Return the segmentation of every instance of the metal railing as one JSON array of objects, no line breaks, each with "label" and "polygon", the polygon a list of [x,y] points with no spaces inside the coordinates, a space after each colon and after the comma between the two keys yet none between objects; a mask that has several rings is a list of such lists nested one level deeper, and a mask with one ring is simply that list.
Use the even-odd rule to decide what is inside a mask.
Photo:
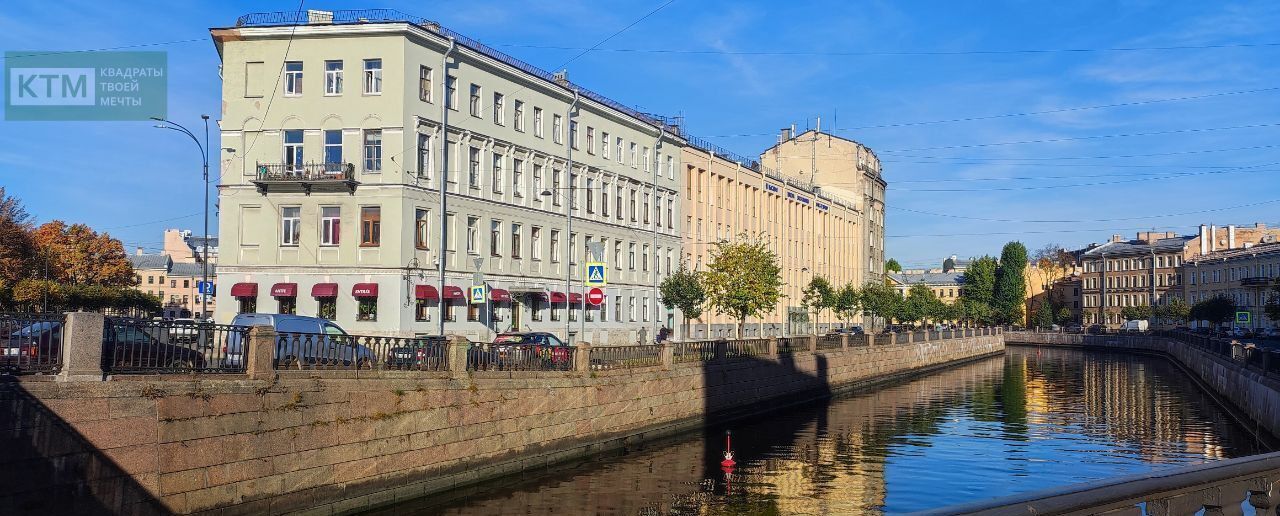
[{"label": "metal railing", "polygon": [[770,339],[747,339],[724,341],[724,356],[727,358],[763,356],[768,354],[768,343]]},{"label": "metal railing", "polygon": [[929,515],[991,514],[1200,514],[1241,514],[1246,503],[1257,514],[1275,514],[1276,500],[1272,487],[1280,476],[1280,452],[1214,461],[1194,466],[1157,470],[1152,472],[1060,487],[941,508],[919,513]]},{"label": "metal railing", "polygon": [[848,336],[848,346],[852,348],[856,346],[868,346],[868,336],[865,334],[852,334]]},{"label": "metal railing", "polygon": [[229,360],[230,352],[247,339],[249,327],[185,321],[108,318],[104,321],[102,357],[103,372],[111,374],[204,373],[235,373],[245,371],[243,360]]},{"label": "metal railing", "polygon": [[898,344],[907,344],[911,337],[909,333],[905,332],[900,332],[892,334],[893,343]]},{"label": "metal railing", "polygon": [[673,343],[673,362],[677,363],[692,362],[703,362],[715,359],[715,341],[686,341]]},{"label": "metal railing", "polygon": [[[843,345],[843,336],[838,334],[826,335],[818,337],[816,345],[816,349],[821,350],[842,349]],[[847,335],[851,338],[855,335]]]},{"label": "metal railing", "polygon": [[381,370],[448,371],[448,341],[442,337],[413,337],[415,338],[291,332],[277,333],[274,365],[275,369]]},{"label": "metal railing", "polygon": [[64,332],[65,315],[58,313],[17,313],[13,314],[0,314],[0,372],[19,374],[37,373],[52,374],[60,371]]},{"label": "metal railing", "polygon": [[256,163],[256,181],[353,181],[355,177],[354,172],[354,165],[350,163],[313,163],[297,164],[275,163]]},{"label": "metal railing", "polygon": [[467,353],[467,369],[473,371],[568,371],[575,369],[576,346],[551,346],[528,344],[495,344],[473,343]]},{"label": "metal railing", "polygon": [[779,337],[776,341],[776,351],[778,355],[788,355],[800,352],[808,352],[809,337]]},{"label": "metal railing", "polygon": [[590,365],[592,369],[619,369],[658,366],[662,364],[662,347],[657,345],[628,345],[626,346],[607,346],[591,347],[590,352]]}]

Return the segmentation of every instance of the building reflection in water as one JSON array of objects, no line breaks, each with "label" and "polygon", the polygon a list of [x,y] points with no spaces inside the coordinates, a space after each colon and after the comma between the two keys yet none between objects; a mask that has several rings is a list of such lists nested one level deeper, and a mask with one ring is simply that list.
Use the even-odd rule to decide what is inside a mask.
[{"label": "building reflection in water", "polygon": [[433,498],[391,507],[385,513],[510,514],[850,514],[912,511],[1055,486],[1264,451],[1178,369],[1162,358],[1058,349],[1011,348],[1003,355],[827,402],[732,424],[736,464],[729,490],[719,469],[720,455],[702,440],[715,438],[723,445],[723,426],[702,434],[655,443],[624,454],[615,454],[454,493],[450,499]]}]

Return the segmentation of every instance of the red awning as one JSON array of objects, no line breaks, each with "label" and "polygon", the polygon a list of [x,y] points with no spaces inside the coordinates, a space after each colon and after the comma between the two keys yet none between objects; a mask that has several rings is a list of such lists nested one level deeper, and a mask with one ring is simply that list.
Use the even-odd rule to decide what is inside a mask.
[{"label": "red awning", "polygon": [[415,285],[415,298],[421,300],[439,300],[439,295],[437,290],[435,287],[428,285]]},{"label": "red awning", "polygon": [[550,292],[548,296],[550,303],[565,303],[566,299],[565,294],[560,292]]},{"label": "red awning", "polygon": [[274,297],[297,297],[297,283],[275,283],[271,289],[271,295]]},{"label": "red awning", "polygon": [[509,291],[501,289],[491,289],[490,294],[490,299],[495,302],[511,302],[511,297]]},{"label": "red awning", "polygon": [[569,297],[570,303],[574,305],[580,305],[582,301],[582,295],[579,293],[571,293]]},{"label": "red awning", "polygon": [[311,293],[312,297],[317,298],[322,298],[337,297],[338,293],[338,285],[335,283],[318,283],[313,286]]},{"label": "red awning", "polygon": [[257,297],[257,283],[237,283],[232,286],[231,293],[231,297]]},{"label": "red awning", "polygon": [[378,297],[378,283],[358,283],[353,286],[352,293],[353,297]]},{"label": "red awning", "polygon": [[463,299],[468,299],[460,287],[454,286],[444,286],[444,298],[448,300]]}]

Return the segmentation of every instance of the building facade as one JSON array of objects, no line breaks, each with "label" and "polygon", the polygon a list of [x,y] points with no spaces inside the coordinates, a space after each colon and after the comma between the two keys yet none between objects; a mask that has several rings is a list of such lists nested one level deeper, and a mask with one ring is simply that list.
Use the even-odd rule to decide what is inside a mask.
[{"label": "building facade", "polygon": [[1084,324],[1100,324],[1110,328],[1118,328],[1124,321],[1121,313],[1126,306],[1162,306],[1177,297],[1189,303],[1185,290],[1184,263],[1217,252],[1253,246],[1278,235],[1280,231],[1258,224],[1251,227],[1201,225],[1197,235],[1183,236],[1166,232],[1139,232],[1134,240],[1126,240],[1115,234],[1108,243],[1092,246],[1081,255],[1081,296]]},{"label": "building facade", "polygon": [[795,130],[783,130],[778,143],[760,154],[760,163],[783,176],[799,178],[801,182],[816,186],[828,195],[850,200],[860,216],[857,222],[860,228],[860,243],[847,249],[861,254],[859,258],[863,282],[879,282],[884,280],[885,247],[885,192],[887,184],[881,174],[881,162],[870,148],[858,142],[823,132],[819,128],[794,135]]},{"label": "building facade", "polygon": [[[211,30],[223,64],[222,148],[222,180],[219,186],[221,258],[218,322],[226,322],[239,312],[276,312],[329,317],[354,334],[436,334],[443,319],[445,332],[484,340],[504,330],[542,330],[599,343],[635,342],[644,329],[671,324],[674,315],[659,309],[655,286],[678,265],[682,136],[659,117],[643,114],[425,20],[369,19],[367,13],[309,11],[297,26],[280,22],[294,13],[245,16],[234,27]],[[583,275],[587,259],[606,263],[605,303],[583,309]],[[470,303],[468,288],[488,286],[482,303]],[[444,261],[445,281],[440,283],[437,259]],[[443,211],[440,190],[448,193]]]},{"label": "building facade", "polygon": [[[711,259],[716,242],[730,240],[742,235],[761,235],[772,244],[780,264],[783,297],[773,312],[747,322],[745,335],[778,335],[822,330],[833,324],[833,320],[809,321],[810,313],[801,306],[803,290],[814,276],[824,276],[836,287],[851,283],[859,287],[866,281],[861,258],[860,215],[853,202],[830,196],[824,190],[775,173],[750,160],[702,142],[695,142],[684,148],[682,157],[684,180],[683,209],[684,261],[691,269],[702,270]],[[732,336],[736,326],[734,319],[704,311],[703,317],[689,328],[693,337]],[[860,317],[849,323],[861,323]]]},{"label": "building facade", "polygon": [[[1186,280],[1187,302],[1192,304],[1219,296],[1228,297],[1236,303],[1237,310],[1250,313],[1249,322],[1236,322],[1235,326],[1252,329],[1280,327],[1280,322],[1267,317],[1264,308],[1269,299],[1278,294],[1275,289],[1280,285],[1280,245],[1275,237],[1263,237],[1263,242],[1256,245],[1248,243],[1242,248],[1215,252],[1188,260],[1184,266]],[[1192,321],[1192,325],[1201,325],[1200,321]]]},{"label": "building facade", "polygon": [[[204,272],[202,264],[177,261],[167,254],[143,254],[140,249],[137,253],[128,257],[134,269],[135,275],[135,289],[157,297],[162,303],[162,316],[166,318],[190,318],[203,319],[211,317],[216,311],[216,300],[214,296],[204,296],[203,303],[197,286],[202,279]],[[210,281],[216,281],[216,266],[210,264],[208,271]]]}]

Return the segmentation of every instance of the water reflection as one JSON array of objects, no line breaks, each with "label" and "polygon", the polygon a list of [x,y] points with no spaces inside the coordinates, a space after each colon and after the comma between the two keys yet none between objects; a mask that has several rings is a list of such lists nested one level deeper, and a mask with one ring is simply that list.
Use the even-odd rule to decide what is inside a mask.
[{"label": "water reflection", "polygon": [[822,514],[900,513],[1072,483],[1266,451],[1170,363],[1158,358],[1068,350],[1011,348],[1005,355],[946,370],[919,379],[733,424],[736,466],[728,479],[721,469],[724,427],[711,428],[701,434],[652,444],[647,447],[472,488],[449,496],[419,500],[381,511],[387,514],[437,513],[454,514]]}]

